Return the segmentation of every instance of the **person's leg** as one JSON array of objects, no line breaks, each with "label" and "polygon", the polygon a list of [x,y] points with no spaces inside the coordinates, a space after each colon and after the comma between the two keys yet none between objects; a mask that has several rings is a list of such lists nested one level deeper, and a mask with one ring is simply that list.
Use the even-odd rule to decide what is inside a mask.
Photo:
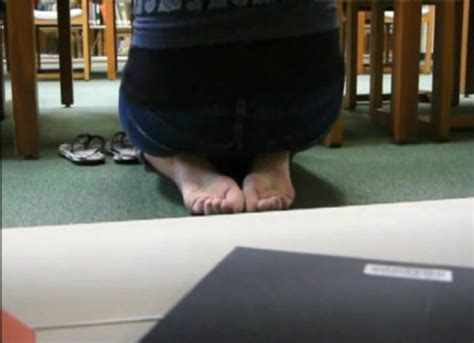
[{"label": "person's leg", "polygon": [[[196,214],[205,214],[232,213],[242,212],[244,208],[244,197],[242,191],[233,179],[220,174],[211,162],[205,158],[181,153],[169,147],[174,146],[182,147],[192,144],[178,139],[170,128],[166,126],[156,113],[127,99],[122,91],[120,94],[119,107],[121,125],[128,135],[136,148],[142,151],[147,161],[154,169],[168,177],[175,183],[182,193],[184,204],[189,210]],[[191,121],[187,120],[185,124],[190,125]]]},{"label": "person's leg", "polygon": [[325,134],[338,115],[341,103],[344,77],[343,60],[338,40],[338,30],[300,37],[292,37],[255,44],[252,49],[247,49],[242,52],[253,56],[249,60],[249,70],[245,77],[246,85],[242,89],[251,88],[252,92],[246,92],[246,115],[243,127],[243,148],[245,152],[255,151],[256,158],[243,183],[246,207],[246,211],[280,210],[289,208],[295,199],[295,193],[290,174],[290,153],[306,149],[318,143],[320,138]]},{"label": "person's leg", "polygon": [[290,175],[290,151],[283,151],[285,152],[267,153],[261,154],[256,157],[248,174],[245,178],[243,184],[243,190],[245,197],[245,203],[246,211],[250,212],[288,209],[294,201],[295,194]]}]

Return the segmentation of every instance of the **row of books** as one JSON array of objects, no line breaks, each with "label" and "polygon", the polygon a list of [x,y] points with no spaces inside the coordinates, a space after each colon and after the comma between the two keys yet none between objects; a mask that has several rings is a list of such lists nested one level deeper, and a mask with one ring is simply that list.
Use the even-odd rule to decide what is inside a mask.
[{"label": "row of books", "polygon": [[[115,0],[115,8],[116,26],[130,26],[132,21],[132,17],[133,5],[132,0]],[[89,3],[89,21],[91,26],[99,25],[103,25],[106,8],[106,6],[103,2],[95,1]]]},{"label": "row of books", "polygon": [[[116,25],[118,26],[127,27],[131,25],[132,20],[133,0],[115,0],[115,7]],[[106,6],[103,0],[93,0],[89,2],[89,22],[91,26],[104,25],[104,17],[106,9]],[[43,11],[56,11],[57,8],[56,4],[57,0],[37,0],[35,9]],[[80,8],[80,0],[74,0],[70,2],[71,8]]]},{"label": "row of books", "polygon": [[132,21],[133,6],[132,1],[133,0],[120,0],[115,2],[115,7],[116,19],[117,25],[122,26],[130,26]]},{"label": "row of books", "polygon": [[[56,11],[57,9],[57,0],[37,0],[35,8],[38,10],[43,11]],[[72,0],[70,0],[70,8],[78,8],[80,7],[77,2],[78,1]]]},{"label": "row of books", "polygon": [[92,26],[101,25],[102,23],[100,4],[99,3],[91,2],[89,4],[89,24]]}]

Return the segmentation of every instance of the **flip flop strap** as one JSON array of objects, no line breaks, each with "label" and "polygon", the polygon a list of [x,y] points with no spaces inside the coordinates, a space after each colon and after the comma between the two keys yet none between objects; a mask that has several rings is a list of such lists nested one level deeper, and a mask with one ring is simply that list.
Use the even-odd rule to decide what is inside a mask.
[{"label": "flip flop strap", "polygon": [[98,153],[99,152],[103,151],[105,145],[105,141],[104,138],[98,135],[86,134],[81,134],[76,137],[73,141],[71,145],[71,153],[75,153],[75,149],[74,147],[79,143],[83,143],[83,147],[87,149],[90,145],[90,143],[94,140],[99,140],[100,144],[100,146],[95,150],[91,153],[85,156],[81,156],[80,159],[83,160]]},{"label": "flip flop strap", "polygon": [[127,136],[125,132],[121,131],[119,131],[113,136],[110,142],[110,149],[113,151],[117,151],[118,153],[118,147],[131,146],[126,140],[127,140]]},{"label": "flip flop strap", "polygon": [[76,136],[72,142],[71,145],[71,152],[74,153],[76,149],[75,148],[78,144],[82,143],[83,148],[84,147],[88,147],[91,140],[91,135],[89,134],[81,134],[77,136]]}]

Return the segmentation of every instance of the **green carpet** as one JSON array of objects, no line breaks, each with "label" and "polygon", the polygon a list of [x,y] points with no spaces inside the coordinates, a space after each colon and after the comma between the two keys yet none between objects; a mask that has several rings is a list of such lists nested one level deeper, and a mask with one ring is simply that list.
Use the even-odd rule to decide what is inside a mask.
[{"label": "green carpet", "polygon": [[[103,80],[75,83],[76,106],[68,109],[59,106],[59,88],[57,82],[41,82],[39,87],[40,109],[40,130],[42,145],[41,158],[37,160],[25,160],[15,157],[13,151],[13,128],[11,117],[2,122],[2,228],[29,226],[174,217],[189,215],[182,206],[179,192],[171,182],[155,174],[145,172],[141,165],[130,166],[116,165],[110,158],[104,166],[88,167],[78,167],[57,156],[57,148],[61,143],[68,142],[79,133],[90,132],[109,137],[119,129],[116,104],[118,83]],[[361,106],[359,111],[345,114],[345,143],[342,149],[330,149],[323,147],[316,147],[298,155],[295,159],[292,170],[297,196],[294,208],[309,208],[450,198],[474,196],[474,136],[472,130],[453,133],[451,142],[440,144],[426,141],[416,145],[397,146],[392,144],[385,130],[371,125],[365,113],[368,107]]]}]

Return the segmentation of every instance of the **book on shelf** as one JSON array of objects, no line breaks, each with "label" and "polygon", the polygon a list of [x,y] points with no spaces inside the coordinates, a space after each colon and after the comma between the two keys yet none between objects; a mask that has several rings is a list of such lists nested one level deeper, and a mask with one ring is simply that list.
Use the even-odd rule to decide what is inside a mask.
[{"label": "book on shelf", "polygon": [[116,20],[118,26],[130,26],[132,21],[132,1],[130,0],[116,0],[115,6]]},{"label": "book on shelf", "polygon": [[97,26],[102,25],[102,21],[101,16],[100,7],[99,3],[94,2],[90,2],[89,5],[89,22],[90,26]]},{"label": "book on shelf", "polygon": [[[133,15],[133,0],[115,0],[115,6],[114,11],[116,23],[116,26],[121,27],[130,27],[132,23]],[[99,6],[100,12],[100,16],[101,24],[103,25],[105,24],[105,20],[107,8],[105,1],[101,0]]]}]

